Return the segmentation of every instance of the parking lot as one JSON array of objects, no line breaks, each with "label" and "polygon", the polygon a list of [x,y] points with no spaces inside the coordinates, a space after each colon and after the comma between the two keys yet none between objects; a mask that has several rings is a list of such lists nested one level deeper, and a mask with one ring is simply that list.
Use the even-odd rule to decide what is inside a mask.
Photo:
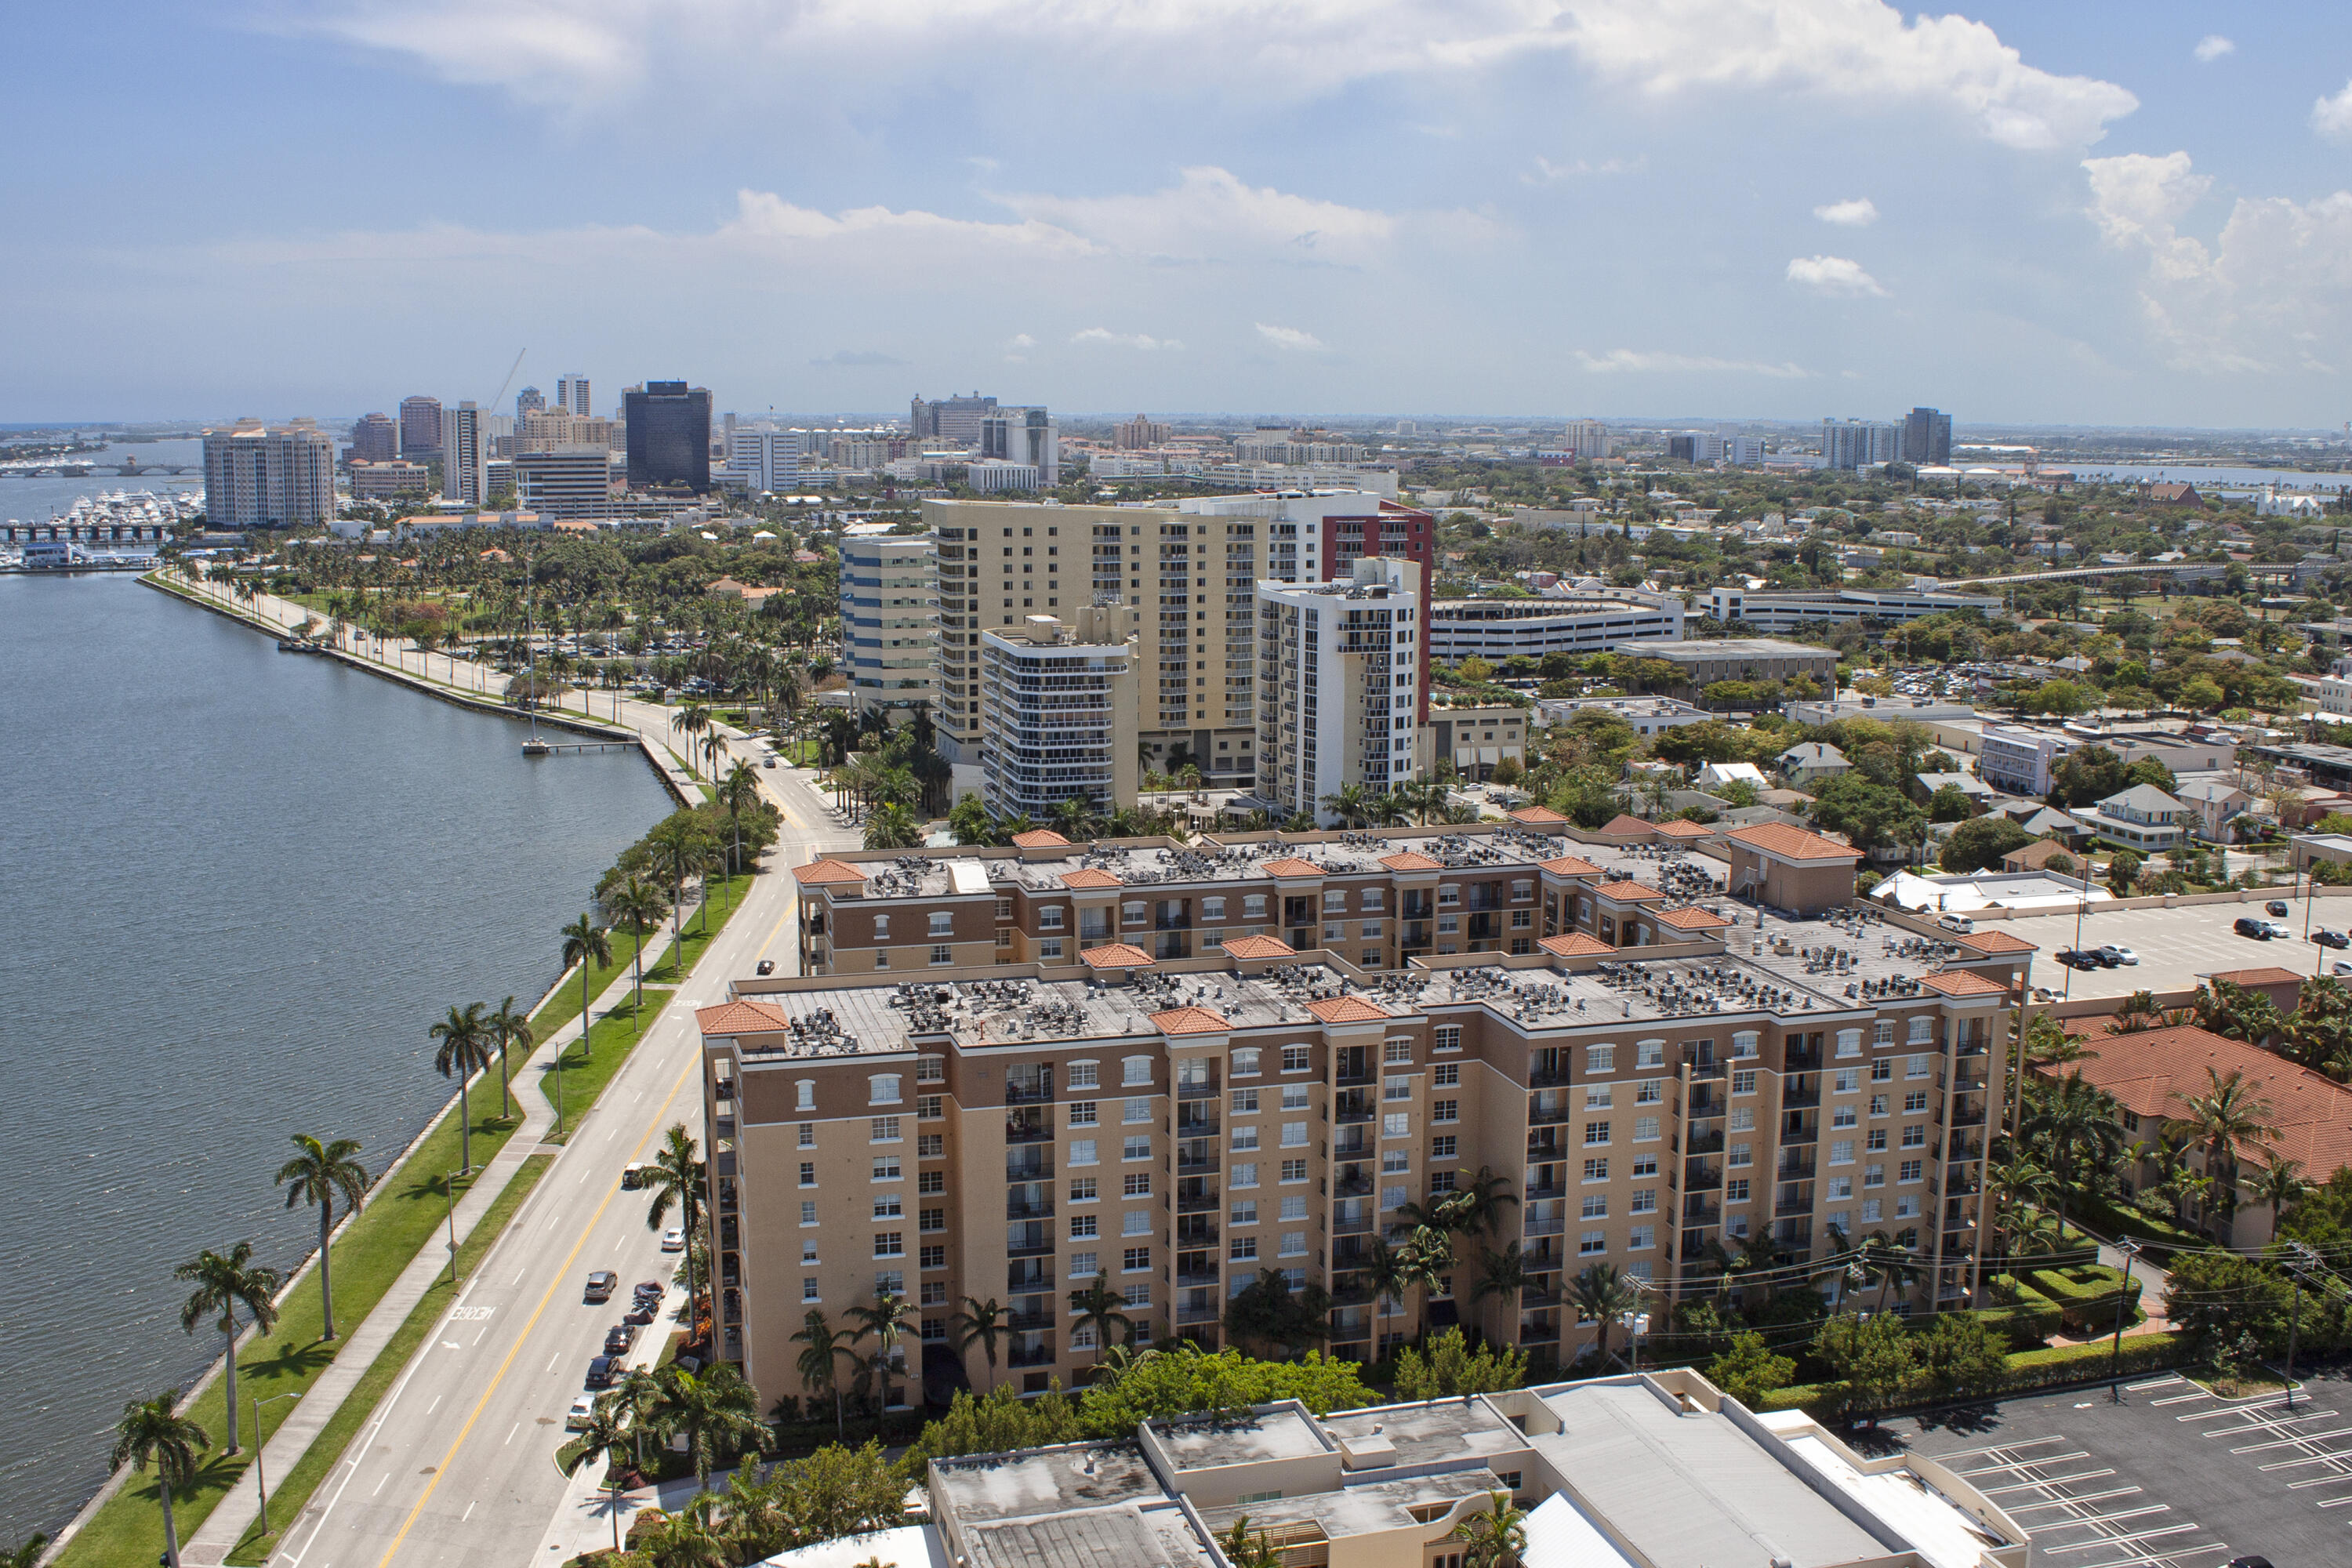
[{"label": "parking lot", "polygon": [[2239,918],[2266,919],[2263,900],[2114,910],[2093,902],[2080,921],[2080,946],[2093,949],[2108,943],[2135,949],[2141,962],[2135,966],[2073,972],[2054,962],[2057,951],[2077,946],[2077,919],[2074,912],[1978,923],[1979,931],[2010,932],[2040,948],[2032,966],[2031,983],[2073,997],[2121,997],[2142,988],[2155,992],[2195,990],[2211,973],[2278,966],[2303,974],[2327,973],[2333,962],[2352,959],[2352,952],[2323,949],[2305,939],[2306,903],[2313,904],[2309,926],[2341,931],[2352,922],[2352,897],[2286,898],[2291,939],[2262,941],[2236,935],[2232,926]]},{"label": "parking lot", "polygon": [[2279,1568],[2352,1563],[2352,1382],[2335,1377],[2310,1379],[2289,1413],[2278,1394],[2229,1401],[2177,1374],[2158,1374],[2126,1384],[2121,1405],[2104,1388],[2068,1391],[1886,1423],[1885,1435],[1962,1474],[2031,1532],[2034,1562],[2069,1568],[2217,1568],[2242,1554],[2262,1554]]}]

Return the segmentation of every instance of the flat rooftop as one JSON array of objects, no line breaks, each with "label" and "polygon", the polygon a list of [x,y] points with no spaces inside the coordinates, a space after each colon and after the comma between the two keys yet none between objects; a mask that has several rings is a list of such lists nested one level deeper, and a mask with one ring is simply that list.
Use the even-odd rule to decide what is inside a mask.
[{"label": "flat rooftop", "polygon": [[1413,1466],[1472,1456],[1490,1456],[1526,1450],[1527,1436],[1482,1400],[1472,1398],[1386,1406],[1322,1416],[1320,1425],[1333,1438],[1350,1443],[1373,1435],[1374,1428],[1395,1447],[1399,1466]]},{"label": "flat rooftop", "polygon": [[[2305,942],[2305,928],[2352,931],[2352,898],[2293,896],[2286,888],[2252,893],[2247,901],[2124,909],[2094,901],[2079,921],[2074,909],[1996,921],[1977,920],[1977,933],[2003,932],[2033,943],[2042,951],[2030,976],[2032,983],[2072,999],[2124,997],[2143,989],[2160,994],[2195,991],[2213,973],[2276,966],[2305,974],[2331,973],[2334,963],[2352,955]],[[2069,970],[2053,961],[2055,952],[2079,945],[2086,949],[2110,945],[2132,949],[2139,962],[2113,969]],[[2232,927],[2240,918],[2266,919],[2263,904],[2273,899],[2287,903],[2291,939],[2265,941],[2237,935]]]},{"label": "flat rooftop", "polygon": [[1313,1420],[1297,1409],[1281,1408],[1240,1416],[1154,1423],[1152,1432],[1181,1472],[1232,1465],[1328,1454],[1331,1451],[1316,1432]]},{"label": "flat rooftop", "polygon": [[[1074,1505],[1072,1512],[965,1525],[964,1535],[970,1568],[1189,1568],[1206,1560],[1192,1535],[1181,1511],[1170,1506],[1148,1512],[1132,1505],[1108,1508]],[[1170,1529],[1155,1526],[1155,1515],[1173,1522]]]},{"label": "flat rooftop", "polygon": [[933,1500],[938,1511],[951,1510],[965,1522],[1031,1517],[1120,1503],[1160,1500],[1165,1494],[1136,1444],[1121,1441],[1066,1445],[998,1455],[939,1461],[934,1474],[946,1497]]},{"label": "flat rooftop", "polygon": [[1421,1527],[1412,1510],[1476,1495],[1509,1490],[1490,1468],[1479,1467],[1430,1476],[1348,1485],[1337,1489],[1306,1493],[1246,1504],[1201,1510],[1202,1518],[1213,1532],[1227,1531],[1237,1518],[1247,1515],[1253,1531],[1263,1530],[1279,1537],[1285,1526],[1311,1524],[1328,1539]]}]

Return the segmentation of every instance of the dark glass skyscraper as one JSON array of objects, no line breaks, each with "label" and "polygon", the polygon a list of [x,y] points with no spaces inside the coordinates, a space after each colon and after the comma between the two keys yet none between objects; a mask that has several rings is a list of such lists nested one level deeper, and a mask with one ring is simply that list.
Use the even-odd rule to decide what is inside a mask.
[{"label": "dark glass skyscraper", "polygon": [[699,495],[710,490],[709,458],[712,399],[708,388],[691,388],[683,381],[648,383],[625,390],[624,415],[626,426],[627,486],[631,491],[682,486]]},{"label": "dark glass skyscraper", "polygon": [[1932,407],[1915,406],[1904,421],[1902,443],[1902,459],[1914,465],[1947,465],[1951,459],[1951,416]]}]

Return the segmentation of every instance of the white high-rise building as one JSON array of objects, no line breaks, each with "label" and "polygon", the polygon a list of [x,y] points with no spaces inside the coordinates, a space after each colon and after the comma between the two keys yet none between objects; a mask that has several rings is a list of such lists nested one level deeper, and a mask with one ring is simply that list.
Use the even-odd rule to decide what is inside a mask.
[{"label": "white high-rise building", "polygon": [[1610,440],[1606,426],[1596,420],[1576,420],[1568,422],[1564,435],[1564,447],[1579,459],[1598,459],[1609,457]]},{"label": "white high-rise building", "polygon": [[1823,420],[1822,447],[1824,468],[1852,469],[1900,460],[1902,427],[1892,423],[1854,420]]},{"label": "white high-rise building", "polygon": [[487,499],[487,464],[489,457],[488,431],[481,412],[472,401],[463,401],[454,408],[442,409],[442,458],[444,468],[444,499],[478,506]]},{"label": "white high-rise building", "polygon": [[982,415],[979,427],[981,458],[1034,467],[1042,488],[1051,489],[1059,485],[1057,426],[1045,407],[1002,407]]},{"label": "white high-rise building", "polygon": [[1046,822],[1061,800],[1082,795],[1104,812],[1134,800],[1138,781],[1138,612],[1120,606],[1089,606],[1074,611],[1069,618],[1033,615],[1015,626],[987,631],[980,637],[984,798],[992,814]]},{"label": "white high-rise building", "polygon": [[518,452],[511,460],[519,509],[553,518],[593,520],[615,516],[613,491],[611,454],[604,445],[575,443],[536,451]]},{"label": "white high-rise building", "polygon": [[840,546],[839,606],[846,670],[855,710],[924,708],[931,704],[938,636],[934,540],[929,535],[893,534],[888,524],[857,524],[846,529]]},{"label": "white high-rise building", "polygon": [[732,432],[730,448],[724,473],[727,483],[741,485],[752,494],[785,492],[794,488],[802,470],[806,435],[804,431],[739,426]]},{"label": "white high-rise building", "polygon": [[589,377],[575,373],[559,377],[557,393],[553,407],[581,417],[592,416]]},{"label": "white high-rise building", "polygon": [[1259,658],[1257,795],[1284,816],[1306,812],[1325,826],[1337,819],[1321,803],[1349,784],[1377,795],[1416,776],[1423,574],[1417,563],[1401,557],[1366,557],[1356,562],[1349,578],[1331,583],[1291,584],[1266,579],[1257,584]]},{"label": "white high-rise building", "polygon": [[244,419],[228,431],[205,431],[204,438],[207,522],[224,529],[301,527],[331,522],[337,515],[334,442],[309,418],[296,418],[284,426],[269,426],[256,419]]}]

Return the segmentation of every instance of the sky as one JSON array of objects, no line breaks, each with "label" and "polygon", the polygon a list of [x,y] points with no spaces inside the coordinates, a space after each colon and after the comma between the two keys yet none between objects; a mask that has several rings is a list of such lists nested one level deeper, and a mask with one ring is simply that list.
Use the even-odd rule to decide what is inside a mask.
[{"label": "sky", "polygon": [[491,400],[520,351],[518,386],[586,373],[601,412],[633,381],[688,378],[739,412],[903,411],[908,397],[973,391],[1073,412],[1768,418],[1885,417],[1920,403],[1981,423],[2340,427],[2352,405],[2352,45],[2338,5],[2004,1],[1937,15],[1854,0],[268,0],[130,4],[13,8],[0,72],[13,155],[0,170],[0,420],[349,416],[416,394]]}]

